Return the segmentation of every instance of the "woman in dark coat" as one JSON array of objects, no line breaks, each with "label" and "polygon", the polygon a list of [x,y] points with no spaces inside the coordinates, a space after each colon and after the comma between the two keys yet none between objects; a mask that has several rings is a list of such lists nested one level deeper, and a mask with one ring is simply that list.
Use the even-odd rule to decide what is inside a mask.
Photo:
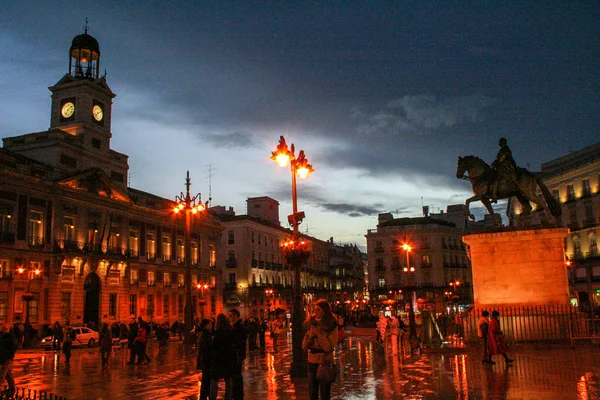
[{"label": "woman in dark coat", "polygon": [[236,360],[237,354],[235,350],[234,342],[233,327],[230,320],[226,314],[221,313],[217,317],[213,340],[212,351],[212,361],[210,371],[211,382],[210,391],[210,400],[216,400],[218,392],[218,383],[220,379],[225,379],[225,395],[224,399],[231,400],[232,396],[232,388],[233,384],[232,377]]},{"label": "woman in dark coat", "polygon": [[199,400],[208,400],[210,393],[210,386],[211,382],[210,377],[210,370],[212,362],[213,332],[213,321],[210,319],[203,319],[200,323],[199,328],[197,348],[197,369],[202,371],[201,386]]},{"label": "woman in dark coat", "polygon": [[499,312],[495,310],[492,312],[488,330],[488,353],[490,362],[493,355],[502,354],[504,358],[506,363],[510,363],[514,361],[507,356],[508,347],[505,343],[504,339],[504,335],[500,327],[499,318]]},{"label": "woman in dark coat", "polygon": [[112,351],[112,335],[107,323],[104,323],[101,330],[99,337],[99,347],[101,355],[102,361],[102,367],[106,367],[108,364],[109,357]]}]

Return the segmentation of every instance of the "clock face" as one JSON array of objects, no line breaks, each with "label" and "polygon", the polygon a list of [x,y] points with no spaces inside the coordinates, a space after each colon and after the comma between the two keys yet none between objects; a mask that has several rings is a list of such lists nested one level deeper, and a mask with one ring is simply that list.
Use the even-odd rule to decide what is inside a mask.
[{"label": "clock face", "polygon": [[94,119],[99,122],[102,121],[103,117],[103,112],[102,108],[98,105],[94,105],[92,111]]},{"label": "clock face", "polygon": [[71,102],[66,102],[63,106],[61,110],[61,114],[63,117],[64,118],[69,118],[74,114],[75,108],[74,104]]}]

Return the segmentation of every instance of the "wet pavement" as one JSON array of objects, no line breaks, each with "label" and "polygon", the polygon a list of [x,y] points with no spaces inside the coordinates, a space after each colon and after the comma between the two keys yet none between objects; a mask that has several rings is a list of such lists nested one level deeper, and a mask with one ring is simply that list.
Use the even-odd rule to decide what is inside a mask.
[{"label": "wet pavement", "polygon": [[[515,347],[510,355],[516,361],[508,367],[498,355],[497,364],[492,366],[481,364],[481,352],[476,348],[451,348],[443,351],[427,352],[416,358],[403,355],[384,354],[383,349],[373,341],[369,331],[354,330],[338,349],[336,356],[340,367],[340,379],[332,386],[332,399],[373,399],[484,399],[563,400],[574,399],[581,400],[600,399],[600,347],[596,344],[579,344],[573,349],[566,345],[523,346]],[[108,369],[102,369],[98,349],[75,349],[69,366],[65,363],[64,355],[50,351],[36,350],[19,350],[12,367],[18,386],[47,391],[71,399],[198,399],[200,373],[195,370],[195,356],[179,342],[170,342],[167,349],[159,349],[155,342],[149,345],[149,353],[152,360],[149,365],[126,365],[126,355],[116,350]],[[267,339],[267,351],[262,356],[258,351],[249,352],[244,368],[245,399],[250,400],[307,399],[307,379],[290,379],[288,372],[291,359],[291,335],[280,341],[277,352],[273,351],[272,343]]]}]

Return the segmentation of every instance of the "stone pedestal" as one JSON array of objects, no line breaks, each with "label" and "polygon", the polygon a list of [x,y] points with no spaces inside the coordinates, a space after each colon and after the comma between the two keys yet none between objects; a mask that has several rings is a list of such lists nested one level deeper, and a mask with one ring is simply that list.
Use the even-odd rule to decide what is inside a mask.
[{"label": "stone pedestal", "polygon": [[563,247],[563,241],[569,232],[568,228],[552,228],[554,229],[522,230],[468,235],[463,237],[463,241],[469,246],[472,269],[475,308],[487,308],[495,306],[509,306],[566,305],[569,301],[569,291]]}]

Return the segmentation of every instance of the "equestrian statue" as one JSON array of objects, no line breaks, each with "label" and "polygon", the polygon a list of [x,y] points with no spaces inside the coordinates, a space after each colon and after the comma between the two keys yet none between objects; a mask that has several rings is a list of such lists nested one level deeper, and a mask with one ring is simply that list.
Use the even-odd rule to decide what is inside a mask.
[{"label": "equestrian statue", "polygon": [[[515,196],[522,206],[523,215],[528,215],[532,209],[530,202],[534,203],[544,210],[548,217],[552,216],[557,217],[561,215],[561,208],[559,203],[552,195],[541,179],[525,169],[517,166],[514,160],[510,149],[505,138],[500,138],[499,142],[500,148],[496,158],[491,167],[484,161],[475,156],[458,157],[457,178],[470,180],[474,195],[466,200],[466,213],[471,219],[475,219],[474,215],[469,212],[469,204],[474,201],[481,201],[490,214],[495,215],[491,203],[496,203],[498,199],[505,199]],[[542,197],[535,192],[538,188],[542,192]]]}]

